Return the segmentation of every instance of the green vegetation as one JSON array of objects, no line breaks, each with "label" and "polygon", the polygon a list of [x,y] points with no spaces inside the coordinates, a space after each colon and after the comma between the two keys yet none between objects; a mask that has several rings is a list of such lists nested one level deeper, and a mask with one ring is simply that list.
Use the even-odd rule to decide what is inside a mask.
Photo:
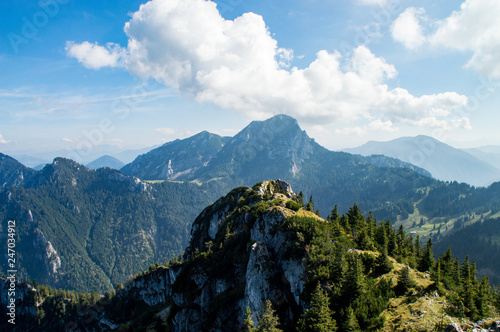
[{"label": "green vegetation", "polygon": [[[424,246],[401,227],[394,229],[389,221],[378,222],[370,212],[366,217],[356,203],[342,216],[335,207],[325,220],[311,211],[312,199],[303,207],[295,209],[300,200],[280,192],[273,182],[264,182],[251,189],[247,187],[236,188],[203,211],[194,222],[192,237],[184,256],[162,264],[151,264],[148,271],[139,274],[125,284],[117,287],[118,293],[78,295],[74,292],[55,291],[41,287],[26,297],[25,305],[35,309],[37,319],[29,322],[34,329],[58,328],[72,321],[75,329],[98,323],[95,318],[85,323],[83,316],[75,314],[75,308],[102,312],[107,320],[124,330],[142,331],[168,329],[181,317],[201,330],[214,330],[222,326],[241,327],[247,331],[407,331],[411,330],[430,331],[452,321],[469,322],[498,315],[499,292],[491,289],[487,277],[480,280],[476,277],[476,265],[467,258],[461,262],[448,251],[436,259],[432,251],[433,243],[429,239]],[[264,308],[252,318],[251,310],[238,307],[246,301],[247,287],[252,287],[247,278],[248,269],[262,276],[266,283],[264,288],[253,288],[261,297]],[[291,294],[291,285],[283,267],[285,262],[297,267],[286,273],[297,272],[300,294]],[[172,274],[176,276],[172,284],[166,284]],[[43,304],[36,308],[35,302]]]},{"label": "green vegetation", "polygon": [[[163,182],[152,185],[144,190],[141,183],[137,184],[131,178],[125,177],[118,172],[110,169],[89,170],[69,160],[57,159],[55,164],[47,167],[36,175],[37,185],[32,187],[10,187],[0,192],[0,233],[7,228],[7,219],[16,221],[17,233],[16,250],[20,264],[18,276],[23,280],[33,280],[56,287],[84,292],[95,291],[102,293],[113,290],[113,285],[122,282],[158,261],[163,262],[182,253],[188,242],[191,223],[202,208],[214,200],[218,191],[216,182],[200,186],[196,184]],[[33,256],[32,252],[43,252],[45,247],[42,236],[51,243],[61,260],[61,266],[55,274],[42,259],[43,254]],[[1,265],[0,272],[6,274],[6,265]],[[6,252],[6,242],[2,241],[0,247]]]}]

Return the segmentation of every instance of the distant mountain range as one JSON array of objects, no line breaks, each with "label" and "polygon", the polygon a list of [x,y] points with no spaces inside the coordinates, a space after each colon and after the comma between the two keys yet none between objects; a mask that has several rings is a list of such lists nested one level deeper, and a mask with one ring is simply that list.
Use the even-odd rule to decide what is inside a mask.
[{"label": "distant mountain range", "polygon": [[383,142],[371,141],[357,148],[344,149],[343,151],[364,156],[379,154],[396,158],[423,168],[428,171],[437,179],[445,181],[451,181],[464,182],[476,186],[487,186],[500,179],[500,170],[492,165],[495,163],[493,159],[489,160],[490,155],[480,150],[462,150],[454,148],[431,137],[427,136],[417,136],[415,137],[404,137],[389,141]]},{"label": "distant mountain range", "polygon": [[39,170],[43,168],[46,164],[50,164],[54,158],[59,157],[71,159],[82,164],[88,164],[103,156],[109,155],[125,163],[128,163],[134,160],[138,155],[143,154],[157,147],[157,145],[155,146],[138,149],[128,149],[124,150],[118,147],[111,145],[101,145],[92,147],[90,150],[69,150],[63,149],[59,150],[39,151],[31,150],[17,151],[9,155],[26,166],[32,168]]},{"label": "distant mountain range", "polygon": [[500,146],[484,146],[482,147],[473,148],[467,149],[462,149],[466,152],[472,155],[478,159],[490,164],[496,168],[500,169]]},{"label": "distant mountain range", "polygon": [[141,156],[118,171],[103,167],[94,171],[70,160],[58,158],[40,171],[35,171],[2,154],[0,160],[0,220],[18,220],[18,248],[23,267],[19,276],[45,282],[55,287],[82,290],[107,290],[155,262],[163,262],[181,253],[187,242],[191,223],[204,207],[233,188],[270,179],[283,179],[300,191],[305,202],[312,196],[315,210],[325,217],[337,203],[339,213],[345,213],[356,202],[364,212],[370,211],[381,220],[391,219],[395,225],[403,224],[407,230],[423,236],[432,236],[436,241],[463,226],[466,217],[469,224],[500,213],[500,183],[477,189],[466,184],[446,183],[432,178],[426,170],[395,158],[379,155],[367,157],[328,150],[318,144],[299,127],[296,120],[288,116],[279,115],[265,121],[254,121],[232,138],[204,132],[189,138],[168,143]]},{"label": "distant mountain range", "polygon": [[119,170],[120,169],[125,165],[122,161],[118,160],[118,159],[108,155],[105,155],[87,164],[86,167],[93,170],[105,167],[109,167],[110,168]]}]

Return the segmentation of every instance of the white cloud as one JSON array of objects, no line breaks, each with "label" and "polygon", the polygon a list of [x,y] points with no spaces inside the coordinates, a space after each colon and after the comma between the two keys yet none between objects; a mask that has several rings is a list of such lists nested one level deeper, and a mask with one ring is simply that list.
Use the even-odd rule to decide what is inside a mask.
[{"label": "white cloud", "polygon": [[469,118],[463,117],[464,118],[456,119],[451,121],[451,125],[456,128],[461,128],[470,130],[471,129],[472,129],[471,123]]},{"label": "white cloud", "polygon": [[423,45],[426,39],[423,33],[423,29],[420,23],[424,16],[425,10],[422,8],[409,7],[401,14],[398,17],[391,26],[391,30],[392,36],[394,40],[403,44],[406,48],[411,49],[415,49]]},{"label": "white cloud", "polygon": [[102,67],[116,67],[122,64],[120,62],[125,55],[122,48],[118,45],[113,43],[107,43],[105,47],[101,46],[96,43],[92,44],[86,41],[80,44],[76,44],[69,40],[66,44],[66,50],[67,54],[75,58],[87,68],[92,69],[98,69]]},{"label": "white cloud", "polygon": [[66,138],[62,138],[61,141],[69,143],[72,143],[76,141],[74,139]]},{"label": "white cloud", "polygon": [[461,5],[460,10],[452,12],[450,16],[442,20],[428,23],[428,27],[436,27],[433,32],[424,37],[421,22],[423,15],[423,9],[409,8],[398,17],[393,25],[393,38],[397,41],[402,43],[408,48],[413,49],[421,46],[426,42],[436,48],[445,48],[465,52],[471,52],[472,56],[466,65],[475,70],[485,77],[500,78],[500,64],[498,57],[500,50],[500,0],[465,0]]},{"label": "white cloud", "polygon": [[10,140],[6,140],[3,136],[4,135],[0,134],[0,144],[7,144],[11,142]]},{"label": "white cloud", "polygon": [[417,122],[421,116],[440,118],[450,115],[454,108],[465,105],[467,98],[452,92],[433,95],[415,96],[403,89],[390,89],[386,82],[397,75],[396,69],[382,58],[376,56],[365,46],[360,46],[354,50],[351,57],[343,57],[337,52],[319,51],[314,61],[304,69],[288,68],[293,58],[293,50],[278,48],[278,43],[272,37],[261,16],[253,13],[246,13],[233,20],[225,20],[219,13],[214,2],[202,0],[152,0],[142,6],[125,25],[124,30],[129,39],[127,49],[119,49],[115,44],[105,48],[96,44],[81,44],[84,51],[77,52],[79,44],[71,44],[67,53],[93,69],[106,64],[107,58],[110,66],[123,65],[133,74],[143,77],[151,77],[203,103],[209,103],[245,114],[248,118],[257,119],[272,116],[277,109],[285,109],[287,114],[312,124],[324,124],[340,121],[350,121],[362,118],[379,118],[383,121],[402,122]]},{"label": "white cloud", "polygon": [[389,120],[385,121],[380,120],[382,119],[377,119],[369,124],[368,127],[373,130],[380,131],[394,132],[398,130],[398,129],[394,127],[392,121]]},{"label": "white cloud", "polygon": [[468,66],[475,69],[484,76],[500,77],[500,63],[497,58],[500,53],[500,19],[500,1],[494,0],[466,0],[461,6],[460,10],[452,13],[449,17],[444,20],[439,22],[437,31],[429,38],[434,45],[443,46],[462,51],[472,51],[474,56],[469,60]]},{"label": "white cloud", "polygon": [[176,130],[172,128],[157,128],[156,131],[164,135],[172,135],[176,133]]}]

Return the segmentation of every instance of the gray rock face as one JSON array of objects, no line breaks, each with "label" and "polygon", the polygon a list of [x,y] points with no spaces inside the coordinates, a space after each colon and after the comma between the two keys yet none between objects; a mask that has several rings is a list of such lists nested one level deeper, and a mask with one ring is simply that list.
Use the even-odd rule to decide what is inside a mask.
[{"label": "gray rock face", "polygon": [[[241,325],[248,306],[254,314],[254,321],[257,313],[263,311],[265,300],[271,300],[274,306],[285,308],[289,319],[295,318],[302,310],[303,303],[299,300],[304,287],[303,273],[306,269],[301,259],[291,259],[285,256],[290,244],[284,232],[280,227],[292,211],[280,206],[274,206],[256,217],[249,210],[242,207],[242,201],[254,196],[255,201],[248,201],[249,206],[265,201],[264,196],[271,200],[294,196],[291,186],[283,181],[264,181],[254,190],[247,188],[238,188],[203,211],[193,224],[191,242],[187,252],[187,263],[167,268],[160,268],[131,282],[124,290],[119,293],[124,300],[132,298],[136,306],[142,304],[151,307],[164,304],[163,313],[174,331],[195,331],[206,329],[213,331],[234,331],[234,327]],[[233,245],[241,245],[246,254],[239,251],[220,255],[234,255],[235,257],[221,257],[210,263],[203,263],[205,255],[199,253],[212,251],[207,245],[221,236],[239,236],[239,241]],[[111,317],[103,316],[107,323],[114,323]],[[220,264],[219,260],[227,261],[215,269],[212,265]],[[232,235],[228,223],[236,233]]]},{"label": "gray rock face", "polygon": [[61,266],[61,260],[59,256],[50,241],[47,240],[42,232],[38,229],[36,229],[36,240],[33,247],[38,248],[38,258],[42,261],[46,271],[47,275],[54,277],[58,274],[58,270]]},{"label": "gray rock face", "polygon": [[444,328],[443,332],[463,332],[462,328],[461,327],[458,323],[452,323]]},{"label": "gray rock face", "polygon": [[[247,307],[251,309],[257,322],[257,314],[263,310],[265,301],[270,300],[276,310],[280,312],[280,319],[290,322],[296,320],[305,309],[301,299],[305,280],[303,276],[305,268],[301,254],[290,255],[291,244],[287,228],[281,227],[294,212],[285,207],[285,201],[294,196],[292,189],[285,181],[264,181],[253,189],[242,187],[235,189],[202,212],[193,224],[190,246],[186,250],[185,261],[168,267],[160,266],[138,276],[117,292],[116,296],[107,303],[100,303],[98,308],[93,308],[92,322],[85,322],[85,330],[92,331],[117,329],[128,322],[124,312],[152,313],[152,329],[157,321],[166,322],[172,331],[234,331],[241,327]],[[37,240],[43,248],[42,254],[48,262],[49,273],[56,273],[61,264],[56,251],[40,232]],[[84,323],[77,322],[78,327]]]}]

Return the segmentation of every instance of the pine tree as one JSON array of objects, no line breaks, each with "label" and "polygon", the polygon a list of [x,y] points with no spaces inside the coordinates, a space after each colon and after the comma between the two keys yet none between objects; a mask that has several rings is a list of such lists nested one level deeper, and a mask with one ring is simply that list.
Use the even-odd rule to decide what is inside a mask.
[{"label": "pine tree", "polygon": [[266,300],[264,309],[260,316],[259,324],[255,331],[258,332],[281,332],[282,330],[278,328],[279,324],[279,318],[275,315],[275,311],[272,308],[272,304],[270,300]]},{"label": "pine tree", "polygon": [[351,306],[349,306],[347,310],[345,319],[343,331],[348,332],[360,332],[360,327],[356,316]]},{"label": "pine tree", "polygon": [[434,256],[432,252],[432,248],[433,244],[431,239],[429,239],[423,252],[419,262],[419,270],[423,272],[430,271],[434,264]]},{"label": "pine tree", "polygon": [[331,222],[338,221],[338,220],[340,216],[339,216],[337,204],[336,203],[334,208],[329,215],[328,214],[327,220]]},{"label": "pine tree", "polygon": [[300,332],[332,332],[337,330],[336,323],[332,317],[333,313],[329,306],[330,304],[330,300],[328,296],[321,286],[320,282],[318,282],[316,289],[311,295],[311,299],[310,308],[305,311],[300,320],[298,330]]},{"label": "pine tree", "polygon": [[403,267],[400,272],[398,278],[398,286],[397,286],[400,293],[403,294],[406,292],[415,285],[415,281],[411,278],[410,269],[409,267]]},{"label": "pine tree", "polygon": [[331,274],[332,275],[332,279],[337,283],[343,283],[345,277],[346,269],[347,271],[347,266],[345,258],[345,249],[340,245],[336,245],[334,249],[334,259],[332,263]]},{"label": "pine tree", "polygon": [[246,315],[244,320],[244,324],[243,331],[251,332],[255,332],[256,330],[255,326],[254,328],[254,323],[252,319],[252,313],[250,307],[247,307],[246,310]]},{"label": "pine tree", "polygon": [[357,254],[348,256],[348,266],[343,289],[344,293],[344,298],[346,303],[350,303],[353,301],[363,293],[364,284],[363,271],[363,265]]},{"label": "pine tree", "polygon": [[382,250],[381,254],[377,257],[376,262],[376,272],[381,275],[381,274],[385,274],[391,271],[394,266],[388,255],[386,246]]}]

